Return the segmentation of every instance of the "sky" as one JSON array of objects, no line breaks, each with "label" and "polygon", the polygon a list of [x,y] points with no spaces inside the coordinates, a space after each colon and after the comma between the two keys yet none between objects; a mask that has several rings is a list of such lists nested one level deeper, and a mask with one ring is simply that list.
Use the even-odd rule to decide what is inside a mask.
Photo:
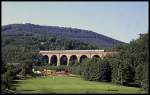
[{"label": "sky", "polygon": [[148,31],[148,2],[97,2],[80,2],[49,2],[4,2],[3,0],[2,5],[2,25],[12,24],[16,23],[20,24],[29,23],[41,25],[56,26],[65,27],[69,27],[82,29],[89,30],[105,35],[124,42],[128,43],[132,40],[138,38],[140,33],[147,33]]}]

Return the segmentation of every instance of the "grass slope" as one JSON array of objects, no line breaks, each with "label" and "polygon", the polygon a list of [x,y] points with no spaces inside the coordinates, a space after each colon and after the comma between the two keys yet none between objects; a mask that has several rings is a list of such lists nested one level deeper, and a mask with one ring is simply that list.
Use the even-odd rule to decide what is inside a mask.
[{"label": "grass slope", "polygon": [[17,83],[15,85],[18,91],[20,91],[22,93],[138,93],[143,93],[145,92],[140,90],[142,89],[132,87],[128,87],[117,85],[116,85],[109,83],[99,82],[87,81],[83,80],[80,78],[75,77],[59,76],[52,78],[54,77],[43,77],[33,78],[25,80],[17,80]]}]

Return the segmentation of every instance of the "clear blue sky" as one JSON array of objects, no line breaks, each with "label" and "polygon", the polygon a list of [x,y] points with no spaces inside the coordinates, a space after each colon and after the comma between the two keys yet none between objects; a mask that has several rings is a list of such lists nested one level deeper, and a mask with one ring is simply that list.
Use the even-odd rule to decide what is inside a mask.
[{"label": "clear blue sky", "polygon": [[2,25],[4,25],[16,23],[30,23],[42,25],[56,26],[69,27],[91,30],[98,33],[117,39],[129,43],[132,39],[137,39],[135,38],[139,37],[138,33],[144,33],[148,32],[148,2],[2,2]]}]

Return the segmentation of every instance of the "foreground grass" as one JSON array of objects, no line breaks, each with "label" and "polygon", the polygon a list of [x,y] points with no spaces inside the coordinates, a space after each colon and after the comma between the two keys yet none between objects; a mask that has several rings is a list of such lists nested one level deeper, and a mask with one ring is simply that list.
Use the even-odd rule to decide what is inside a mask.
[{"label": "foreground grass", "polygon": [[110,84],[112,83],[96,82],[86,81],[82,79],[77,77],[60,76],[54,77],[43,77],[33,78],[25,80],[17,80],[16,84],[14,84],[19,92],[20,93],[137,93],[135,94],[145,93],[145,92],[138,88],[122,86],[118,85]]}]

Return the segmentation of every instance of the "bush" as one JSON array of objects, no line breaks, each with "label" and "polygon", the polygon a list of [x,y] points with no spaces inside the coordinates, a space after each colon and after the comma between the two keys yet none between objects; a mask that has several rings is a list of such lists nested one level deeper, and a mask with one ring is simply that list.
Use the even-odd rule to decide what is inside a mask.
[{"label": "bush", "polygon": [[78,65],[70,66],[68,66],[67,70],[71,72],[73,74],[81,75],[81,65],[79,63]]},{"label": "bush", "polygon": [[111,81],[111,70],[109,64],[107,62],[100,59],[97,59],[93,61],[92,59],[87,59],[81,66],[81,75],[85,80],[96,81]]}]

